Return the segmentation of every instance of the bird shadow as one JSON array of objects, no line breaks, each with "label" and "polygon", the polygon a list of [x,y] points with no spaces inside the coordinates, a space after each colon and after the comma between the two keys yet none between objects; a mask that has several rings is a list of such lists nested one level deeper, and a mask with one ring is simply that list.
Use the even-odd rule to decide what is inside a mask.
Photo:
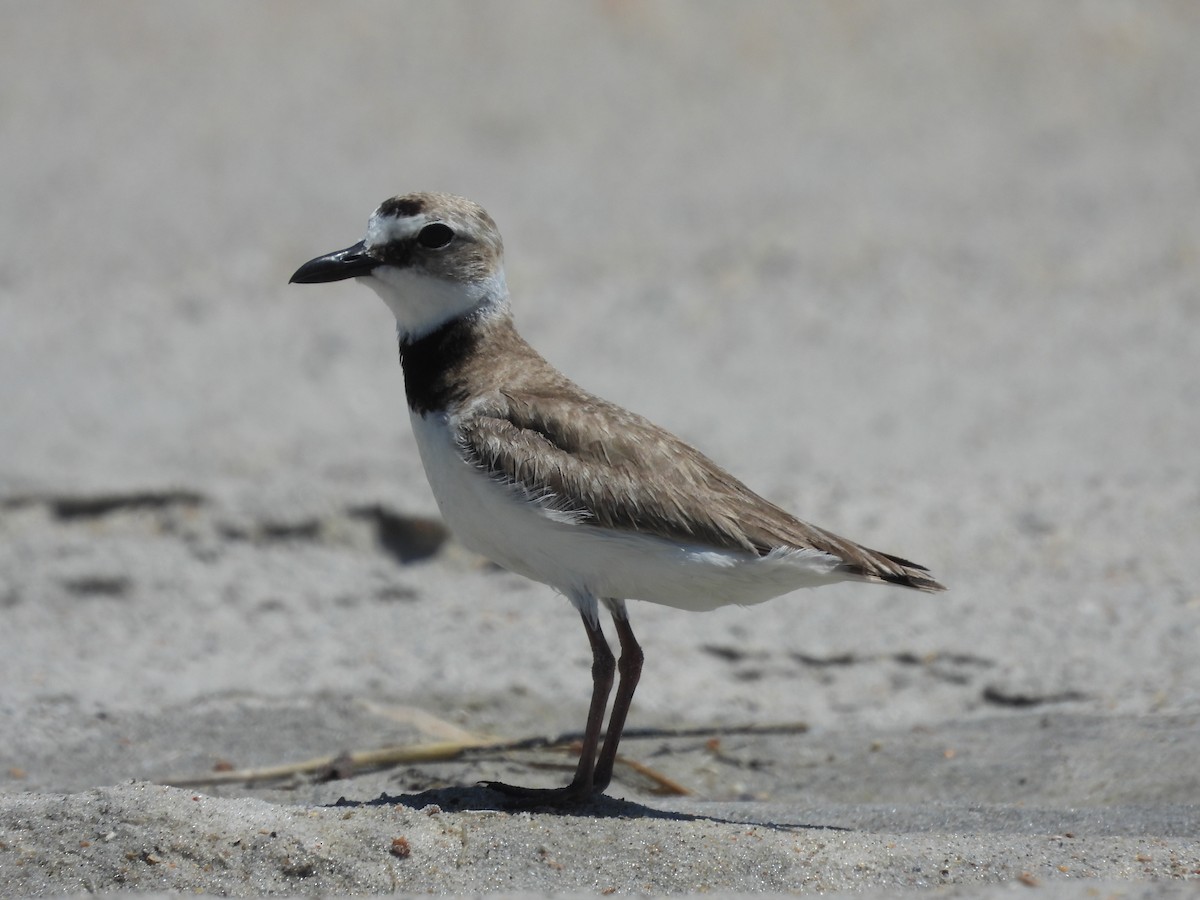
[{"label": "bird shadow", "polygon": [[359,801],[340,797],[331,807],[405,806],[416,811],[436,807],[444,812],[497,811],[504,812],[525,811],[566,818],[602,819],[611,818],[634,819],[655,819],[685,822],[698,821],[729,825],[750,826],[782,831],[823,830],[849,832],[851,828],[830,824],[762,821],[745,818],[734,818],[668,809],[659,809],[633,801],[601,795],[579,804],[562,807],[524,804],[484,786],[453,786],[395,795],[384,793],[372,800]]}]

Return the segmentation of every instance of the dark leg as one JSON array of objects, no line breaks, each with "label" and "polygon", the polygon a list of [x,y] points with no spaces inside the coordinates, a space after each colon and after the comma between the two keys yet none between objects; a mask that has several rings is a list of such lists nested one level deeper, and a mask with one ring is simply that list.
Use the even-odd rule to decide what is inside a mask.
[{"label": "dark leg", "polygon": [[597,793],[603,792],[610,782],[618,746],[632,699],[640,678],[643,662],[643,654],[631,628],[623,601],[605,600],[610,610],[618,636],[621,650],[618,666],[620,677],[604,743],[594,770],[592,788]]},{"label": "dark leg", "polygon": [[484,786],[531,805],[567,805],[584,801],[600,791],[594,785],[593,776],[608,697],[613,684],[615,665],[614,657],[605,639],[598,620],[593,624],[584,614],[583,619],[593,654],[592,674],[593,690],[581,753],[573,780],[566,787],[550,789],[518,787],[498,782],[483,782]]}]

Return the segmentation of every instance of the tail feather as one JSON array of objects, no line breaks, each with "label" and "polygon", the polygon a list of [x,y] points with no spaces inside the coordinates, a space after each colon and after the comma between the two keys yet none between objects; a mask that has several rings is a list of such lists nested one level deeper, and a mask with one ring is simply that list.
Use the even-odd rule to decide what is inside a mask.
[{"label": "tail feather", "polygon": [[863,548],[866,558],[845,562],[838,568],[869,581],[890,583],[930,593],[945,591],[946,587],[933,578],[926,567],[900,557]]}]

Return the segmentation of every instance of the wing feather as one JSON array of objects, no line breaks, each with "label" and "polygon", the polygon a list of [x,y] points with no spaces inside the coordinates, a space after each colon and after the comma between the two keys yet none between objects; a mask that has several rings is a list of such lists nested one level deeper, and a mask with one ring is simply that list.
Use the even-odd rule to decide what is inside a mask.
[{"label": "wing feather", "polygon": [[463,448],[469,459],[496,478],[515,485],[556,510],[570,514],[581,524],[633,531],[720,549],[750,552],[762,556],[781,548],[813,549],[839,558],[843,572],[866,580],[890,582],[928,591],[944,589],[921,566],[903,559],[874,551],[800,520],[765,499],[695,449],[637,415],[579,390],[564,379],[553,393],[533,395],[508,390],[464,412],[460,420]]}]

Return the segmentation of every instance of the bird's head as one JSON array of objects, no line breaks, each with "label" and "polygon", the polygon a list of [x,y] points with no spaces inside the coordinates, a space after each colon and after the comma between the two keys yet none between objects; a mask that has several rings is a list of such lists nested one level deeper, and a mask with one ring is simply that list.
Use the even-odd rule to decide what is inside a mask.
[{"label": "bird's head", "polygon": [[364,239],[351,247],[312,259],[300,267],[289,280],[294,283],[320,283],[357,278],[377,292],[392,311],[402,340],[416,340],[454,319],[474,315],[508,314],[508,299],[503,267],[503,248],[499,231],[486,210],[468,199],[441,193],[411,193],[384,201],[370,218]]}]

